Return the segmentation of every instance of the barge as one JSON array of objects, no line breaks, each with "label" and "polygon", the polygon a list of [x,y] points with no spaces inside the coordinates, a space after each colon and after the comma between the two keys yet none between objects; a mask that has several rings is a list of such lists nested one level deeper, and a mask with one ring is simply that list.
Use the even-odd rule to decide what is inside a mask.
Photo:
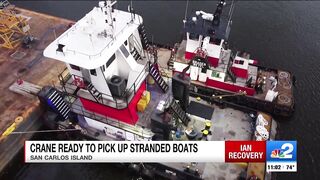
[{"label": "barge", "polygon": [[[57,77],[60,73],[56,69],[64,70],[65,64],[57,61],[51,61],[43,56],[43,50],[49,43],[55,39],[53,31],[55,30],[55,34],[59,35],[66,30],[72,21],[16,7],[10,5],[0,9],[0,74],[1,78],[0,91],[0,150],[0,176],[6,173],[6,169],[12,165],[12,161],[16,156],[19,151],[24,147],[24,141],[32,137],[33,133],[24,134],[8,135],[10,131],[17,131],[21,132],[32,131],[37,131],[43,125],[39,119],[45,110],[40,104],[37,96],[24,96],[27,92],[22,95],[15,93],[10,90],[11,85],[17,82],[18,79],[36,84],[40,87],[45,85],[52,84],[59,85],[59,81]],[[27,47],[21,42],[9,43],[12,41],[3,41],[3,33],[10,33],[12,27],[17,24],[17,20],[15,20],[15,16],[22,17],[25,22],[29,25],[28,35],[36,37],[31,46]],[[15,48],[9,49],[6,46],[14,43]],[[14,41],[16,39],[9,39]]]},{"label": "barge", "polygon": [[[106,1],[100,1],[98,7],[94,7],[88,14],[73,25],[49,45],[44,51],[44,56],[66,63],[67,68],[59,75],[61,87],[44,86],[38,94],[40,101],[47,110],[44,117],[45,123],[51,128],[67,131],[71,129],[78,132],[67,133],[68,137],[103,140],[136,140],[140,141],[161,140],[257,140],[261,141],[270,139],[272,134],[271,127],[276,125],[271,116],[260,111],[253,107],[249,108],[224,100],[251,96],[254,91],[244,87],[233,92],[229,89],[222,90],[219,95],[217,89],[214,94],[202,93],[209,87],[195,87],[203,78],[210,81],[209,77],[202,75],[208,73],[214,67],[208,61],[210,56],[206,51],[216,51],[216,46],[199,46],[192,59],[183,63],[176,57],[173,62],[173,72],[167,74],[161,64],[169,64],[172,58],[166,60],[163,56],[159,56],[157,48],[149,44],[142,17],[135,13],[131,7],[128,12],[112,8],[116,2]],[[127,165],[140,176],[149,179],[154,176],[169,179],[211,179],[217,177],[235,178],[240,177],[245,178],[258,177],[263,180],[266,176],[264,164],[249,165],[245,163],[239,164],[191,163],[172,163],[138,164],[134,163]],[[217,62],[231,59],[231,51],[221,47],[221,53],[230,52]],[[226,1],[219,1],[217,9],[222,8]],[[252,60],[241,58],[248,63]],[[209,37],[205,37],[204,41],[208,41]],[[195,80],[194,72],[198,73]],[[230,64],[231,60],[225,62]]]}]

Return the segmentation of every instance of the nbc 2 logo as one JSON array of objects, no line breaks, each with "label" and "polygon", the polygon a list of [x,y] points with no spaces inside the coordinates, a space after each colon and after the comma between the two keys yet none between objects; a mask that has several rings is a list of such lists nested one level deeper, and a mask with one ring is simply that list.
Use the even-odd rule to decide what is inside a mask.
[{"label": "nbc 2 logo", "polygon": [[285,159],[292,158],[292,154],[291,154],[294,148],[292,144],[290,143],[286,143],[281,146],[281,149],[276,149],[271,152],[271,158],[281,158]]},{"label": "nbc 2 logo", "polygon": [[268,141],[267,144],[267,161],[296,161],[296,154],[297,142],[295,141]]}]

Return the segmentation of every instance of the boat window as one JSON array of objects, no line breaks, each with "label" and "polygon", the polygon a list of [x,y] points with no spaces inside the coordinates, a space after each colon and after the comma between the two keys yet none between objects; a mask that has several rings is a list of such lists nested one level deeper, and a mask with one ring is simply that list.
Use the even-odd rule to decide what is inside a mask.
[{"label": "boat window", "polygon": [[72,64],[70,64],[70,67],[74,70],[80,71],[80,67]]},{"label": "boat window", "polygon": [[215,42],[216,45],[220,45],[221,41],[221,39],[216,39]]},{"label": "boat window", "polygon": [[210,38],[210,39],[209,43],[214,44],[215,44],[215,38]]},{"label": "boat window", "polygon": [[213,77],[220,78],[220,73],[215,71],[212,71],[212,75],[211,76]]},{"label": "boat window", "polygon": [[235,60],[235,64],[238,64],[243,65],[244,63],[244,61],[242,60]]},{"label": "boat window", "polygon": [[210,43],[218,45],[220,45],[221,41],[221,39],[215,38],[210,38]]},{"label": "boat window", "polygon": [[104,65],[101,67],[103,72],[105,72],[105,66]]},{"label": "boat window", "polygon": [[129,55],[129,53],[124,45],[122,45],[121,44],[120,49],[125,56],[127,58]]},{"label": "boat window", "polygon": [[195,40],[199,40],[199,35],[194,33],[190,33],[189,38],[190,39]]},{"label": "boat window", "polygon": [[90,72],[91,75],[97,76],[96,70],[95,69],[91,69]]},{"label": "boat window", "polygon": [[115,59],[115,54],[113,54],[107,62],[106,64],[106,68],[108,68],[108,67]]}]

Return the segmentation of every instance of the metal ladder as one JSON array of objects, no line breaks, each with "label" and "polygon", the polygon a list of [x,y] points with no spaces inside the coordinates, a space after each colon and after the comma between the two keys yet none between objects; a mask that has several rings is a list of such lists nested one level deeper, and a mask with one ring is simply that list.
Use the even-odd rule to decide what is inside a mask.
[{"label": "metal ladder", "polygon": [[150,47],[149,42],[147,38],[147,36],[145,28],[143,24],[141,24],[138,29],[140,36],[140,37],[142,41],[143,50],[144,49],[148,49]]},{"label": "metal ladder", "polygon": [[159,86],[164,93],[168,91],[169,87],[167,83],[164,80],[160,74],[159,70],[156,66],[157,64],[155,63],[151,65],[150,64],[149,73],[153,78],[155,81]]},{"label": "metal ladder", "polygon": [[64,119],[68,119],[70,110],[70,108],[66,102],[64,100],[60,94],[60,93],[55,90],[49,95],[48,99],[48,103],[52,106],[51,107],[55,109],[57,113],[59,113]]},{"label": "metal ladder", "polygon": [[175,100],[172,100],[171,104],[170,104],[169,108],[174,115],[181,120],[183,124],[187,126],[190,121],[191,121],[190,119],[180,106]]},{"label": "metal ladder", "polygon": [[135,47],[134,46],[131,52],[130,52],[136,61],[141,60],[141,56]]},{"label": "metal ladder", "polygon": [[102,94],[90,83],[87,87],[87,89],[89,92],[94,98],[97,102],[100,102],[102,99]]},{"label": "metal ladder", "polygon": [[228,67],[227,72],[227,73],[231,79],[233,83],[234,82],[235,83],[236,82],[236,78],[234,74],[230,69],[230,67]]},{"label": "metal ladder", "polygon": [[236,81],[236,77],[234,73],[232,72],[230,68],[231,68],[232,62],[233,61],[234,61],[236,55],[234,55],[233,52],[230,56],[230,60],[227,66],[227,73],[231,79],[234,84]]},{"label": "metal ladder", "polygon": [[168,69],[171,70],[172,70],[174,66],[175,53],[172,49],[171,51],[170,58],[168,62],[167,63]]}]

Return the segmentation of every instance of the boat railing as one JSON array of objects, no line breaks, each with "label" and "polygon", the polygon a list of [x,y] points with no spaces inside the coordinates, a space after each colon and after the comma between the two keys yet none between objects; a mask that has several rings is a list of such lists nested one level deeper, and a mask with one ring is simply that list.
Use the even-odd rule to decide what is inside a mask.
[{"label": "boat railing", "polygon": [[[148,71],[147,72],[148,64],[149,63],[147,63],[137,77],[133,84],[123,92],[122,98],[116,98],[111,95],[100,92],[102,98],[100,100],[93,98],[98,101],[102,104],[108,106],[118,109],[122,109],[127,108],[130,102],[134,96],[135,96],[139,89],[145,79],[145,76]],[[83,82],[79,84],[75,79],[81,78],[82,80],[82,77],[75,75],[71,75],[67,68],[65,68],[58,76],[61,85],[64,91],[68,93],[68,94],[72,94],[77,90],[75,89],[80,88],[89,91],[88,88],[88,84],[82,81]]]},{"label": "boat railing", "polygon": [[69,94],[67,97],[68,103],[71,110],[75,113],[95,120],[117,128],[123,129],[123,130],[134,134],[136,140],[141,140],[145,138],[150,139],[152,138],[153,134],[150,130],[141,127],[136,125],[131,125],[109,117],[84,109],[82,105],[78,103],[77,98],[75,95]]},{"label": "boat railing", "polygon": [[[72,49],[70,49],[66,48],[65,52],[70,52],[74,54],[80,54],[89,58],[90,59],[92,59],[96,57],[101,57],[104,51],[108,48],[113,45],[114,41],[118,39],[116,38],[120,36],[118,35],[122,35],[127,28],[131,25],[133,24],[140,25],[134,22],[135,21],[131,21],[127,23],[124,28],[122,28],[120,32],[118,32],[115,36],[111,37],[111,38],[110,42],[107,43],[100,51],[100,52],[94,54],[90,54],[82,52]],[[67,32],[61,36],[57,41],[57,44],[61,44],[61,39],[65,38],[63,37],[68,37],[70,32]],[[71,28],[74,28],[68,31],[71,31],[77,28],[78,24],[76,24]]]},{"label": "boat railing", "polygon": [[139,52],[141,56],[143,52],[144,54],[143,48],[136,37],[133,35],[132,36],[134,47],[137,47],[138,48],[138,52]]}]

